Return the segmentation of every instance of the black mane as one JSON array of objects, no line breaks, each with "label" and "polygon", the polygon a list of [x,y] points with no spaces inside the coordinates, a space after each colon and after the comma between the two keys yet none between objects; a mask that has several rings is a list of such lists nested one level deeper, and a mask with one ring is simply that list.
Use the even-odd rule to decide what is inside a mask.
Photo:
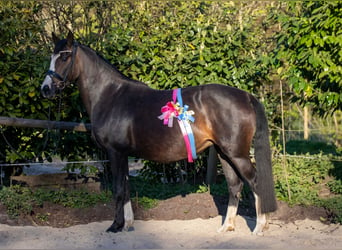
[{"label": "black mane", "polygon": [[123,79],[127,80],[131,82],[138,83],[146,86],[148,85],[140,81],[131,79],[118,70],[116,66],[114,66],[111,62],[104,58],[101,54],[89,47],[85,45],[79,44],[79,45],[94,61],[97,60],[103,61],[106,65],[110,66],[114,71],[116,73]]}]

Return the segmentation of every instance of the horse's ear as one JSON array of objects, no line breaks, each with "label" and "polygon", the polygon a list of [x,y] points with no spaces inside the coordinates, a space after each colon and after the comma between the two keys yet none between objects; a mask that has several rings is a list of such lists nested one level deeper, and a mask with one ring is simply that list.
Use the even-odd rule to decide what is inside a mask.
[{"label": "horse's ear", "polygon": [[53,31],[52,34],[52,39],[55,45],[60,41],[60,40]]},{"label": "horse's ear", "polygon": [[74,40],[74,36],[72,32],[70,30],[67,36],[67,43],[68,47],[72,47]]}]

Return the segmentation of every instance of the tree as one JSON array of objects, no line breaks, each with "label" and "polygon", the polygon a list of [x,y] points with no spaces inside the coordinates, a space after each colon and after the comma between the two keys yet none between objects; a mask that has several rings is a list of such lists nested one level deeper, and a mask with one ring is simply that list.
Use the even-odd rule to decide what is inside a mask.
[{"label": "tree", "polygon": [[[52,16],[45,16],[47,8],[45,3],[32,1],[0,1],[0,8],[0,93],[0,114],[4,116],[48,120],[55,120],[78,121],[82,120],[82,109],[77,91],[66,90],[63,94],[68,94],[70,98],[65,98],[62,103],[59,99],[51,100],[44,99],[40,94],[40,87],[49,66],[49,56],[51,52],[51,41],[45,29],[47,23]],[[62,157],[74,159],[86,159],[85,155],[93,154],[94,148],[89,135],[66,131],[8,127],[0,126],[0,163],[7,162],[13,163],[34,161],[49,158],[54,154],[59,153]]]},{"label": "tree", "polygon": [[276,66],[278,74],[288,82],[294,93],[293,101],[298,101],[303,105],[311,104],[314,112],[324,116],[332,113],[337,110],[342,110],[342,25],[342,2],[338,1],[317,1],[313,2],[298,1],[290,2],[286,5],[282,7],[280,13],[271,17],[277,22],[279,22],[280,29],[279,33],[275,36],[277,45],[273,55],[278,59]]}]

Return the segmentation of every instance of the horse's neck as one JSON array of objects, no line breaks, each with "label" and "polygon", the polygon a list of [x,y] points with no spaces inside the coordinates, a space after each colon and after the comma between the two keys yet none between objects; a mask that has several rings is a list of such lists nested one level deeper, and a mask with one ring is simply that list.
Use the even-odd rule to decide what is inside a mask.
[{"label": "horse's neck", "polygon": [[124,76],[112,66],[96,55],[90,55],[90,53],[94,53],[96,52],[86,51],[90,49],[80,49],[79,60],[80,69],[79,76],[77,82],[83,102],[85,106],[90,117],[91,117],[93,108],[100,99],[104,92],[109,89],[109,85],[113,86],[115,88],[110,88],[113,91],[111,96],[114,97],[115,95],[115,91],[119,91],[123,86],[127,86],[131,81],[134,85],[134,80],[130,80]]}]

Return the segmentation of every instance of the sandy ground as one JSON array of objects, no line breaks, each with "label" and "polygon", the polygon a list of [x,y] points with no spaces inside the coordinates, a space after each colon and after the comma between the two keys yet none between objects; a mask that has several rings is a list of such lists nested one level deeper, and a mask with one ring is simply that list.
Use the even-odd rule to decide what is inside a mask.
[{"label": "sandy ground", "polygon": [[5,249],[119,249],[151,249],[162,248],[166,249],[193,248],[209,248],[213,249],[228,248],[251,248],[255,249],[259,248],[296,249],[300,248],[321,249],[342,249],[342,226],[334,224],[326,225],[318,221],[313,221],[308,219],[286,224],[280,221],[272,221],[269,228],[264,234],[264,236],[255,236],[251,235],[251,229],[255,224],[254,220],[247,217],[238,216],[237,221],[237,228],[235,232],[217,233],[216,231],[222,221],[222,217],[218,216],[211,219],[206,219],[159,221],[152,220],[148,221],[136,221],[134,225],[134,230],[115,234],[104,232],[113,222],[109,221],[91,223],[86,225],[79,225],[66,228],[39,227],[25,226],[11,226],[0,224],[0,248]]}]

